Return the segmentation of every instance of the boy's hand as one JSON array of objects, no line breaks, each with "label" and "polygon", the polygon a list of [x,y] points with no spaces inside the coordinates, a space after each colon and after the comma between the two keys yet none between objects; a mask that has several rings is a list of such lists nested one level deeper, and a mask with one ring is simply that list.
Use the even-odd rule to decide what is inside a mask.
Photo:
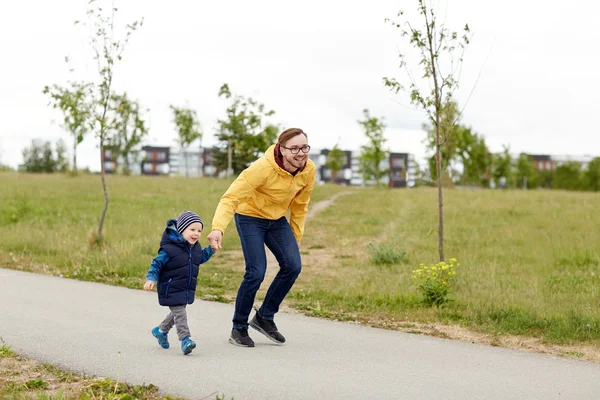
[{"label": "boy's hand", "polygon": [[147,291],[151,291],[154,287],[155,286],[155,282],[151,281],[146,281],[143,287],[143,289]]},{"label": "boy's hand", "polygon": [[222,245],[221,247],[223,233],[219,230],[213,230],[208,236],[207,238],[213,251],[217,252],[216,251],[222,248]]}]

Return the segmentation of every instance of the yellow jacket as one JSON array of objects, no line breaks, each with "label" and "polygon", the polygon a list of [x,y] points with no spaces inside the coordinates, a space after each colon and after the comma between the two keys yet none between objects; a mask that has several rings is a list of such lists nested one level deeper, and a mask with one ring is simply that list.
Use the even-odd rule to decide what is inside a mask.
[{"label": "yellow jacket", "polygon": [[311,194],[314,187],[316,172],[316,167],[313,161],[308,159],[305,168],[294,176],[280,167],[275,160],[274,151],[275,145],[271,145],[267,150],[264,155],[243,171],[240,174],[221,198],[212,221],[212,229],[224,232],[234,213],[272,220],[280,219],[290,208],[290,224],[296,240],[300,241],[303,237],[305,221]]}]

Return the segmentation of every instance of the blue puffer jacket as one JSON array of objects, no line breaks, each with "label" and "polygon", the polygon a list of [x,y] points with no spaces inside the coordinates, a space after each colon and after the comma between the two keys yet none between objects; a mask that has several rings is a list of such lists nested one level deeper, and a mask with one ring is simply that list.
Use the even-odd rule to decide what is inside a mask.
[{"label": "blue puffer jacket", "polygon": [[176,229],[176,219],[169,219],[161,239],[159,251],[157,257],[153,260],[148,273],[146,279],[157,283],[157,289],[160,306],[176,306],[194,303],[198,275],[200,264],[207,262],[214,253],[210,246],[202,250],[200,242],[190,245]]}]

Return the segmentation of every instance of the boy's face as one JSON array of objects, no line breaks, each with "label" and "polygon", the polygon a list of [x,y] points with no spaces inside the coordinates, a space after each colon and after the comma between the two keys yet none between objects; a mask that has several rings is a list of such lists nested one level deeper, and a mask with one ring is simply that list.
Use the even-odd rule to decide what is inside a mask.
[{"label": "boy's face", "polygon": [[201,235],[203,227],[201,223],[197,222],[195,222],[191,224],[183,231],[182,235],[185,240],[190,244],[194,244],[197,242]]}]

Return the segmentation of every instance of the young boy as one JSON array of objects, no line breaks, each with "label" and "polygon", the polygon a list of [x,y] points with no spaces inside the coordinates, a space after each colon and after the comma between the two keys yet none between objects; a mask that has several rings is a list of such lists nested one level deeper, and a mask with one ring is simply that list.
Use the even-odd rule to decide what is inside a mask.
[{"label": "young boy", "polygon": [[158,254],[152,261],[143,289],[150,291],[156,285],[160,306],[169,306],[170,312],[161,324],[152,330],[152,335],[157,338],[159,345],[165,349],[169,349],[168,334],[169,330],[175,325],[184,355],[190,354],[197,344],[191,339],[187,319],[186,306],[194,302],[195,292],[200,264],[207,262],[215,252],[210,246],[203,249],[198,242],[203,229],[202,219],[196,214],[190,211],[184,211],[176,219],[169,219],[162,237]]}]

